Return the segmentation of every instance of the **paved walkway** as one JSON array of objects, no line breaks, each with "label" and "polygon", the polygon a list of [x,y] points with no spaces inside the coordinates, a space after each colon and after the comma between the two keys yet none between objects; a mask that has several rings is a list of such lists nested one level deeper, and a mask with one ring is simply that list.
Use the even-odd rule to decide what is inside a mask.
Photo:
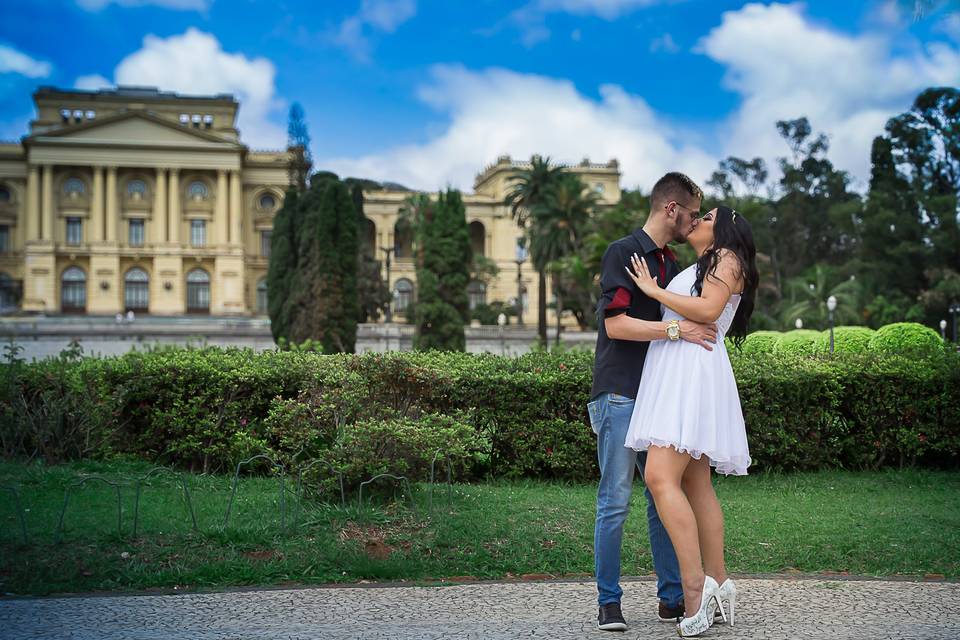
[{"label": "paved walkway", "polygon": [[[624,611],[631,628],[624,634],[596,631],[593,582],[486,583],[440,587],[373,586],[245,591],[195,594],[84,597],[0,600],[0,637],[6,640],[32,639],[165,640],[278,640],[367,638],[409,640],[452,638],[494,640],[512,638],[597,639],[677,637],[673,626],[652,620],[655,584],[646,578],[625,583]],[[720,639],[960,639],[960,583],[804,579],[738,579],[737,626],[715,625],[704,637]]]}]

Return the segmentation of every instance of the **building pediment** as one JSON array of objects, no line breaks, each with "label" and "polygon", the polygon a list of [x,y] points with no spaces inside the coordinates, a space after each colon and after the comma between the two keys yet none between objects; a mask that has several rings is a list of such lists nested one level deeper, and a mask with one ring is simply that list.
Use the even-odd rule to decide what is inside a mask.
[{"label": "building pediment", "polygon": [[133,111],[78,125],[66,125],[59,129],[27,137],[23,142],[28,145],[66,145],[136,147],[153,147],[204,148],[220,150],[231,149],[242,150],[242,145],[205,131],[177,124],[143,111]]}]

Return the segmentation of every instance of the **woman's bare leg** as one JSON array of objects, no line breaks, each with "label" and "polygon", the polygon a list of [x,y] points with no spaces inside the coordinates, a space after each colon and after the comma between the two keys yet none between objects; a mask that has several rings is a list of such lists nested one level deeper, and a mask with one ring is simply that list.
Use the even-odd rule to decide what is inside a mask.
[{"label": "woman's bare leg", "polygon": [[711,480],[711,470],[708,457],[704,455],[698,460],[691,459],[685,470],[681,483],[682,488],[688,500],[696,519],[700,550],[704,564],[705,572],[716,580],[721,585],[727,577],[724,558],[724,523],[722,509],[717,499]]},{"label": "woman's bare leg", "polygon": [[660,518],[668,532],[678,559],[683,587],[686,615],[694,615],[699,608],[704,579],[697,520],[693,510],[681,486],[682,479],[691,457],[672,448],[651,446],[649,450],[643,480],[653,495]]}]

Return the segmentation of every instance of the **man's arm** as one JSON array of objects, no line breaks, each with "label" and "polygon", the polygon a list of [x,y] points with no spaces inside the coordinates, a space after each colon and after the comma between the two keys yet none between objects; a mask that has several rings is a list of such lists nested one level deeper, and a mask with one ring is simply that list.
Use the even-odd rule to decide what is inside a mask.
[{"label": "man's arm", "polygon": [[[643,341],[647,342],[666,338],[666,328],[669,323],[662,321],[649,321],[630,317],[626,313],[605,318],[604,325],[608,337],[617,340]],[[716,324],[702,324],[686,320],[680,320],[681,339],[701,346],[712,352],[711,342],[716,342]]]}]

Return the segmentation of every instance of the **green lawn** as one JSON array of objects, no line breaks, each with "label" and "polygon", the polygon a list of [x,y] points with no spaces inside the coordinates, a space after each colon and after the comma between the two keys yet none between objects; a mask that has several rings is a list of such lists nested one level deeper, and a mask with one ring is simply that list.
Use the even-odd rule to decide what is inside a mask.
[{"label": "green lawn", "polygon": [[[138,539],[132,537],[135,480],[151,469],[149,465],[81,463],[51,468],[0,463],[0,486],[18,486],[26,510],[29,544],[23,546],[11,492],[0,493],[0,592],[22,594],[124,590],[394,580],[432,581],[455,577],[498,578],[531,574],[571,575],[591,573],[595,486],[539,482],[455,485],[450,507],[442,484],[436,489],[434,513],[428,514],[428,485],[414,486],[415,512],[408,503],[378,508],[326,506],[304,502],[298,525],[281,532],[278,483],[274,477],[242,479],[228,529],[221,528],[232,479],[226,476],[189,476],[188,480],[200,530],[194,533],[175,475],[153,476],[142,493]],[[829,472],[716,479],[717,489],[726,514],[728,565],[734,573],[831,572],[872,575],[960,575],[960,472],[891,471],[878,473]],[[652,573],[642,492],[638,490],[627,526],[623,552],[625,576]],[[92,482],[71,493],[62,544],[53,543],[66,485],[93,473],[121,483],[123,537],[117,536],[116,499],[111,486]],[[292,497],[287,494],[287,523],[296,515]]]}]

